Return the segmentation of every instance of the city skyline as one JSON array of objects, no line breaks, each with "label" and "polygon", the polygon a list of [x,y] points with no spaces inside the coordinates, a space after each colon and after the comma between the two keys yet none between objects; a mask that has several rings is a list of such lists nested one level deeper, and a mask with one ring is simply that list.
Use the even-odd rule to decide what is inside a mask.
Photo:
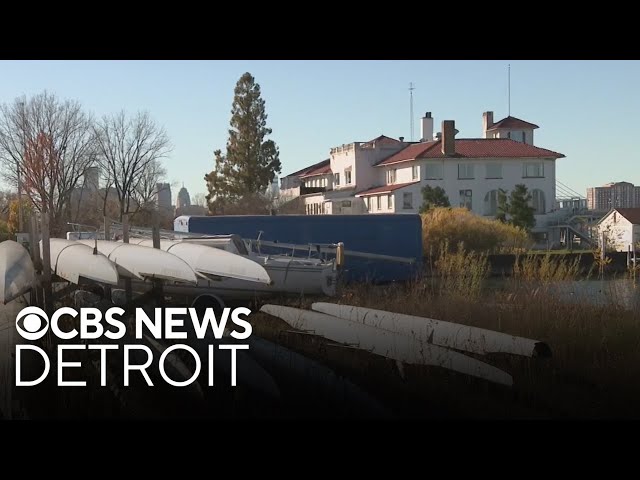
[{"label": "city skyline", "polygon": [[[23,95],[31,96],[46,90],[64,99],[76,99],[97,117],[123,110],[129,113],[144,109],[166,129],[174,148],[164,163],[168,174],[165,181],[171,184],[184,184],[192,197],[207,192],[203,176],[213,168],[213,150],[225,148],[235,81],[247,70],[261,86],[273,139],[279,147],[282,166],[280,177],[327,158],[330,149],[345,143],[370,140],[380,135],[410,139],[409,84],[413,84],[414,139],[418,140],[418,124],[425,111],[432,111],[437,128],[443,120],[455,119],[459,138],[480,137],[483,111],[493,110],[498,118],[510,114],[541,126],[536,134],[538,144],[565,154],[556,167],[559,180],[586,197],[587,188],[622,181],[640,184],[639,176],[633,169],[635,118],[640,102],[634,88],[640,78],[640,64],[636,61],[496,61],[2,61],[1,102],[8,103]],[[508,100],[507,65],[511,65],[510,106]]]}]

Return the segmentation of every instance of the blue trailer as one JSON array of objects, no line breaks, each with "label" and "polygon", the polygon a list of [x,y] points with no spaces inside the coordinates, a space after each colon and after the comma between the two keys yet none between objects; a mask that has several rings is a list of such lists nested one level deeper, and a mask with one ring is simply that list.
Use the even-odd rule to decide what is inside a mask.
[{"label": "blue trailer", "polygon": [[237,234],[246,239],[257,239],[261,231],[260,239],[266,241],[304,245],[313,244],[333,244],[343,242],[346,250],[415,259],[413,264],[349,256],[345,258],[345,281],[367,281],[377,283],[408,280],[415,277],[422,268],[422,225],[420,216],[411,214],[377,214],[373,215],[289,215],[265,216],[261,215],[233,216],[185,216],[177,217],[174,222],[174,230],[184,232],[212,235]]}]

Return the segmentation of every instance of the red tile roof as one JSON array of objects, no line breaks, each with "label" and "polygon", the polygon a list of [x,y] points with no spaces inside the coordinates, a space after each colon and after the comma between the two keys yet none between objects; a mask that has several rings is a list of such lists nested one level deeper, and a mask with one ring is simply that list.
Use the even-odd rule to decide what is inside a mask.
[{"label": "red tile roof", "polygon": [[[564,158],[564,155],[553,151],[508,139],[455,139],[455,158]],[[421,158],[448,158],[442,152],[440,139],[436,141],[426,142],[411,145],[379,162],[376,166],[383,166]]]},{"label": "red tile roof", "polygon": [[539,126],[511,116],[509,116],[493,124],[487,131],[498,129],[535,129],[539,128]]},{"label": "red tile roof", "polygon": [[416,181],[414,182],[399,184],[385,185],[380,187],[376,187],[365,191],[360,192],[355,195],[356,197],[372,195],[376,194],[389,193],[396,190],[412,185],[420,182]]},{"label": "red tile roof", "polygon": [[330,159],[327,159],[322,161],[292,173],[286,176],[287,177],[300,176],[304,175],[313,170],[330,164]]},{"label": "red tile roof", "polygon": [[326,174],[328,173],[332,173],[331,167],[329,163],[325,165],[323,161],[323,165],[319,167],[308,171],[302,175],[300,175],[300,178],[304,178],[313,176]]},{"label": "red tile roof", "polygon": [[633,224],[636,225],[640,225],[640,208],[616,208],[615,210],[621,215]]}]

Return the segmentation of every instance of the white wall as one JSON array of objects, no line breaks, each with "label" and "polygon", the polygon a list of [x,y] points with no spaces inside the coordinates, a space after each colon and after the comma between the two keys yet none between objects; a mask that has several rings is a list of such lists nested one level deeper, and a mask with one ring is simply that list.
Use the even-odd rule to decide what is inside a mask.
[{"label": "white wall", "polygon": [[604,230],[607,240],[607,244],[612,246],[617,251],[623,252],[628,250],[629,245],[633,245],[633,236],[639,227],[640,226],[634,226],[627,220],[619,214],[612,210],[598,225],[598,238],[599,244],[602,237],[602,233]]},{"label": "white wall", "polygon": [[[472,211],[480,215],[484,215],[484,200],[488,192],[492,190],[504,189],[509,192],[514,189],[516,184],[525,184],[529,190],[538,189],[543,192],[545,201],[545,214],[553,210],[555,201],[555,160],[523,159],[462,159],[428,160],[418,160],[420,180],[420,185],[407,187],[419,190],[426,185],[434,187],[439,186],[444,189],[452,206],[460,206],[460,190],[472,190]],[[412,162],[406,162],[392,166],[378,168],[383,171],[382,177],[386,180],[386,172],[392,168],[396,168],[396,183],[412,183]],[[523,178],[525,163],[544,163],[544,178]],[[426,180],[426,163],[442,165],[443,176],[442,180]],[[473,165],[474,173],[474,179],[458,179],[458,167],[459,163]],[[486,178],[486,167],[489,163],[502,165],[502,178],[498,179]],[[407,191],[403,188],[400,192]]]}]

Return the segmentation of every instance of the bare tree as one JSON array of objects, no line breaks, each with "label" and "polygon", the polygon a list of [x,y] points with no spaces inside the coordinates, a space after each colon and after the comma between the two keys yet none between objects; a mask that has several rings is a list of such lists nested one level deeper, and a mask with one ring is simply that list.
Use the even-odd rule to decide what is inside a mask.
[{"label": "bare tree", "polygon": [[50,212],[52,231],[61,227],[69,208],[71,194],[78,186],[87,168],[95,161],[96,147],[91,117],[84,113],[79,102],[71,100],[60,101],[56,96],[45,91],[29,99],[19,98],[12,103],[0,105],[0,159],[2,163],[4,176],[10,185],[16,187],[20,184],[24,192],[38,212]]},{"label": "bare tree", "polygon": [[192,204],[198,206],[208,208],[208,204],[205,193],[198,193],[193,197],[192,202]]},{"label": "bare tree", "polygon": [[103,174],[109,178],[110,182],[107,186],[107,193],[110,185],[114,190],[119,204],[120,221],[125,213],[134,213],[139,206],[139,200],[147,196],[141,192],[148,192],[148,187],[159,172],[159,160],[167,155],[171,149],[168,137],[165,131],[154,122],[146,112],[139,113],[134,117],[128,119],[123,111],[110,117],[105,117],[95,128],[99,152],[98,161],[103,169]]}]

